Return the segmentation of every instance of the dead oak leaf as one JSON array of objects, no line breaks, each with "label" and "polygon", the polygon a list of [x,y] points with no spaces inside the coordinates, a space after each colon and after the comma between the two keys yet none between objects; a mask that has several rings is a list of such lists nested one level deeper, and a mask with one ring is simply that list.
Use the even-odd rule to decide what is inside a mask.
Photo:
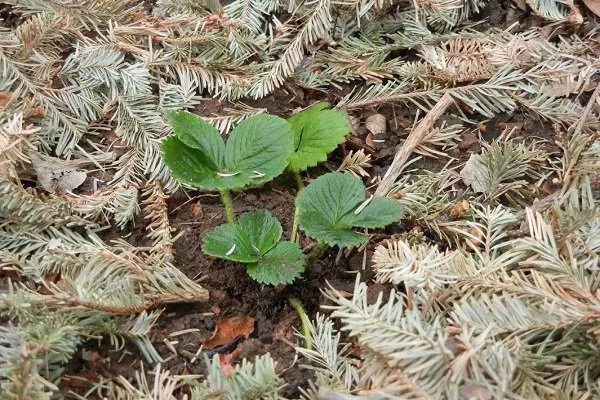
[{"label": "dead oak leaf", "polygon": [[216,325],[215,331],[212,336],[203,343],[203,349],[212,349],[229,343],[240,336],[247,339],[254,330],[254,318],[247,316],[238,316],[240,317],[235,317],[218,321]]},{"label": "dead oak leaf", "polygon": [[365,126],[373,135],[381,134],[386,132],[387,122],[385,116],[381,114],[375,114],[370,116],[366,119]]}]

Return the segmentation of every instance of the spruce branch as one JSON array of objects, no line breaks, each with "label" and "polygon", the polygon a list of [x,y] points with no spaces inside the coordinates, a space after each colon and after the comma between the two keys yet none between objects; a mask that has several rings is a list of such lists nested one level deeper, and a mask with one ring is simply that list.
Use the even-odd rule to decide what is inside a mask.
[{"label": "spruce branch", "polygon": [[319,39],[327,37],[331,28],[332,20],[329,0],[314,0],[306,3],[304,8],[306,15],[302,16],[303,23],[294,37],[290,42],[285,44],[285,49],[278,60],[268,63],[265,67],[265,71],[260,74],[253,83],[249,93],[253,98],[259,98],[266,95],[282,85],[286,78],[292,75],[295,69],[301,62],[304,55],[304,50],[305,46],[314,44]]},{"label": "spruce branch", "polygon": [[16,11],[20,12],[23,16],[29,16],[41,13],[46,13],[71,18],[87,30],[93,30],[107,25],[110,20],[120,21],[124,22],[129,20],[136,12],[140,10],[140,5],[130,0],[121,1],[119,0],[83,0],[77,3],[66,2],[59,0],[8,0],[7,3],[14,6]]},{"label": "spruce branch", "polygon": [[454,254],[446,254],[440,253],[436,246],[421,245],[411,245],[401,240],[397,241],[389,242],[385,245],[379,245],[375,250],[372,260],[372,266],[375,271],[377,281],[398,284],[402,282],[408,287],[423,287],[440,288],[457,280],[457,276],[447,269]]}]

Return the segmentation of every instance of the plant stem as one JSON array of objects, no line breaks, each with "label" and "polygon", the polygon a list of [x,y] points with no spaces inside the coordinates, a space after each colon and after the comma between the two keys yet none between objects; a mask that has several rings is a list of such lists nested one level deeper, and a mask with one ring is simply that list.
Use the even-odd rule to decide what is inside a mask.
[{"label": "plant stem", "polygon": [[297,171],[292,171],[292,173],[295,179],[299,190],[305,187],[301,176],[299,172]]},{"label": "plant stem", "polygon": [[307,264],[307,268],[309,268],[321,257],[328,247],[326,243],[320,242],[318,242],[316,246],[312,249],[308,256]]},{"label": "plant stem", "polygon": [[[298,207],[295,207],[294,217],[290,239],[292,242],[296,242],[297,236],[298,224],[298,220],[299,212]],[[304,186],[301,175],[298,171],[291,171],[297,183],[298,189],[298,191],[302,189]]]},{"label": "plant stem", "polygon": [[230,223],[234,223],[234,219],[233,204],[231,196],[229,190],[224,189],[220,191],[221,198],[225,209],[227,221]]},{"label": "plant stem", "polygon": [[294,298],[290,298],[289,301],[290,303],[297,313],[299,317],[301,322],[303,335],[305,339],[305,346],[308,350],[312,350],[312,337],[310,329],[310,322],[305,310],[301,303],[298,299]]}]

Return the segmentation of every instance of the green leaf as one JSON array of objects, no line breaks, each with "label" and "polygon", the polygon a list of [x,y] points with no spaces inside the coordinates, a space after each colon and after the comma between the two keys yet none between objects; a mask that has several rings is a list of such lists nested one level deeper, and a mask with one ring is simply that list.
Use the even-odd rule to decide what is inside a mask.
[{"label": "green leaf", "polygon": [[249,242],[255,251],[262,255],[266,253],[280,240],[282,233],[282,227],[278,220],[267,210],[258,210],[251,212],[245,213],[240,216],[238,220],[238,226],[247,234]]},{"label": "green leaf", "polygon": [[328,154],[337,148],[337,146],[344,141],[351,128],[348,116],[343,111],[326,109],[331,105],[328,103],[322,102],[313,105],[291,117],[288,119],[294,139],[294,151],[292,154],[288,168],[293,171],[300,172],[318,164],[318,163],[326,160]]},{"label": "green leaf", "polygon": [[248,235],[235,224],[228,223],[216,227],[203,238],[203,252],[209,255],[233,261],[247,263],[259,261],[260,255],[252,247]]},{"label": "green leaf", "polygon": [[246,213],[240,216],[237,223],[229,223],[221,225],[212,230],[203,240],[203,250],[206,254],[233,261],[248,263],[259,261],[263,255],[267,253],[281,238],[282,230],[280,223],[268,210],[259,210]]},{"label": "green leaf", "polygon": [[280,175],[287,166],[292,149],[289,124],[283,118],[264,114],[259,114],[240,122],[232,131],[225,150],[225,163],[229,172],[242,174],[249,177],[253,185],[265,183]]},{"label": "green leaf", "polygon": [[275,285],[290,283],[300,276],[305,267],[305,259],[304,255],[297,244],[287,241],[282,241],[262,257],[260,261],[247,265],[247,273],[255,280],[261,283]]},{"label": "green leaf", "polygon": [[203,163],[208,166],[211,170],[221,170],[224,166],[224,162],[225,144],[218,130],[204,120],[188,112],[181,111],[177,112],[169,112],[166,114],[167,120],[177,138],[185,145],[198,150],[204,154]]},{"label": "green leaf", "polygon": [[248,263],[247,272],[254,279],[261,283],[277,285],[291,282],[301,274],[305,265],[304,255],[297,244],[287,241],[279,242],[282,234],[282,229],[278,220],[267,210],[258,210],[243,214],[239,218],[237,223],[229,223],[221,225],[212,230],[203,240],[203,250],[206,254],[237,262]]},{"label": "green leaf", "polygon": [[234,128],[227,143],[225,143],[216,129],[196,115],[184,111],[167,114],[167,119],[173,129],[175,135],[164,141],[162,145],[163,159],[174,177],[185,183],[201,188],[211,190],[240,189],[247,186],[262,184],[281,174],[287,165],[292,149],[292,141],[288,123],[280,117],[265,115],[257,115],[244,120]]},{"label": "green leaf", "polygon": [[175,136],[172,136],[163,141],[161,147],[164,161],[171,171],[171,174],[181,182],[197,187],[216,187],[219,179],[214,169],[210,169],[210,162],[202,151],[187,146],[183,143]]},{"label": "green leaf", "polygon": [[365,187],[360,179],[349,174],[335,172],[324,175],[316,179],[299,193],[296,202],[299,212],[299,224],[302,230],[312,238],[323,242],[331,246],[348,247],[360,246],[366,242],[367,236],[353,231],[352,227],[380,228],[399,220],[402,216],[402,206],[398,201],[390,198],[372,198],[365,206]]},{"label": "green leaf", "polygon": [[390,224],[390,223],[398,221],[402,216],[402,207],[400,202],[391,198],[384,197],[382,198],[374,198],[357,214],[354,212],[345,215],[341,221],[355,227],[370,228],[382,228]]}]

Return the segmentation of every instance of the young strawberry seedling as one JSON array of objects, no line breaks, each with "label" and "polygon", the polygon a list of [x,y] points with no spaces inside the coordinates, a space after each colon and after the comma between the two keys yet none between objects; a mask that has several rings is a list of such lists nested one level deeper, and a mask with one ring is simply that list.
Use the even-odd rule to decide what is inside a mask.
[{"label": "young strawberry seedling", "polygon": [[[309,259],[309,265],[329,246],[350,247],[363,245],[369,237],[351,230],[355,227],[378,228],[400,220],[403,211],[398,201],[388,198],[365,198],[365,187],[359,178],[344,173],[329,173],[318,178],[304,189],[300,172],[324,160],[344,139],[350,128],[348,118],[343,112],[327,109],[329,103],[318,103],[285,120],[275,116],[259,115],[247,119],[234,128],[226,144],[217,129],[193,114],[182,112],[168,114],[168,120],[175,134],[162,144],[164,159],[174,176],[183,183],[203,189],[220,191],[229,223],[218,226],[204,238],[203,251],[207,254],[229,260],[248,264],[247,271],[252,278],[261,283],[276,285],[290,283],[302,273],[306,264],[305,257],[295,240],[297,225],[319,244]],[[281,224],[266,209],[245,213],[235,222],[229,191],[265,183],[280,174],[286,167],[296,178],[301,189],[298,195],[291,241],[280,241],[282,234]]]}]

